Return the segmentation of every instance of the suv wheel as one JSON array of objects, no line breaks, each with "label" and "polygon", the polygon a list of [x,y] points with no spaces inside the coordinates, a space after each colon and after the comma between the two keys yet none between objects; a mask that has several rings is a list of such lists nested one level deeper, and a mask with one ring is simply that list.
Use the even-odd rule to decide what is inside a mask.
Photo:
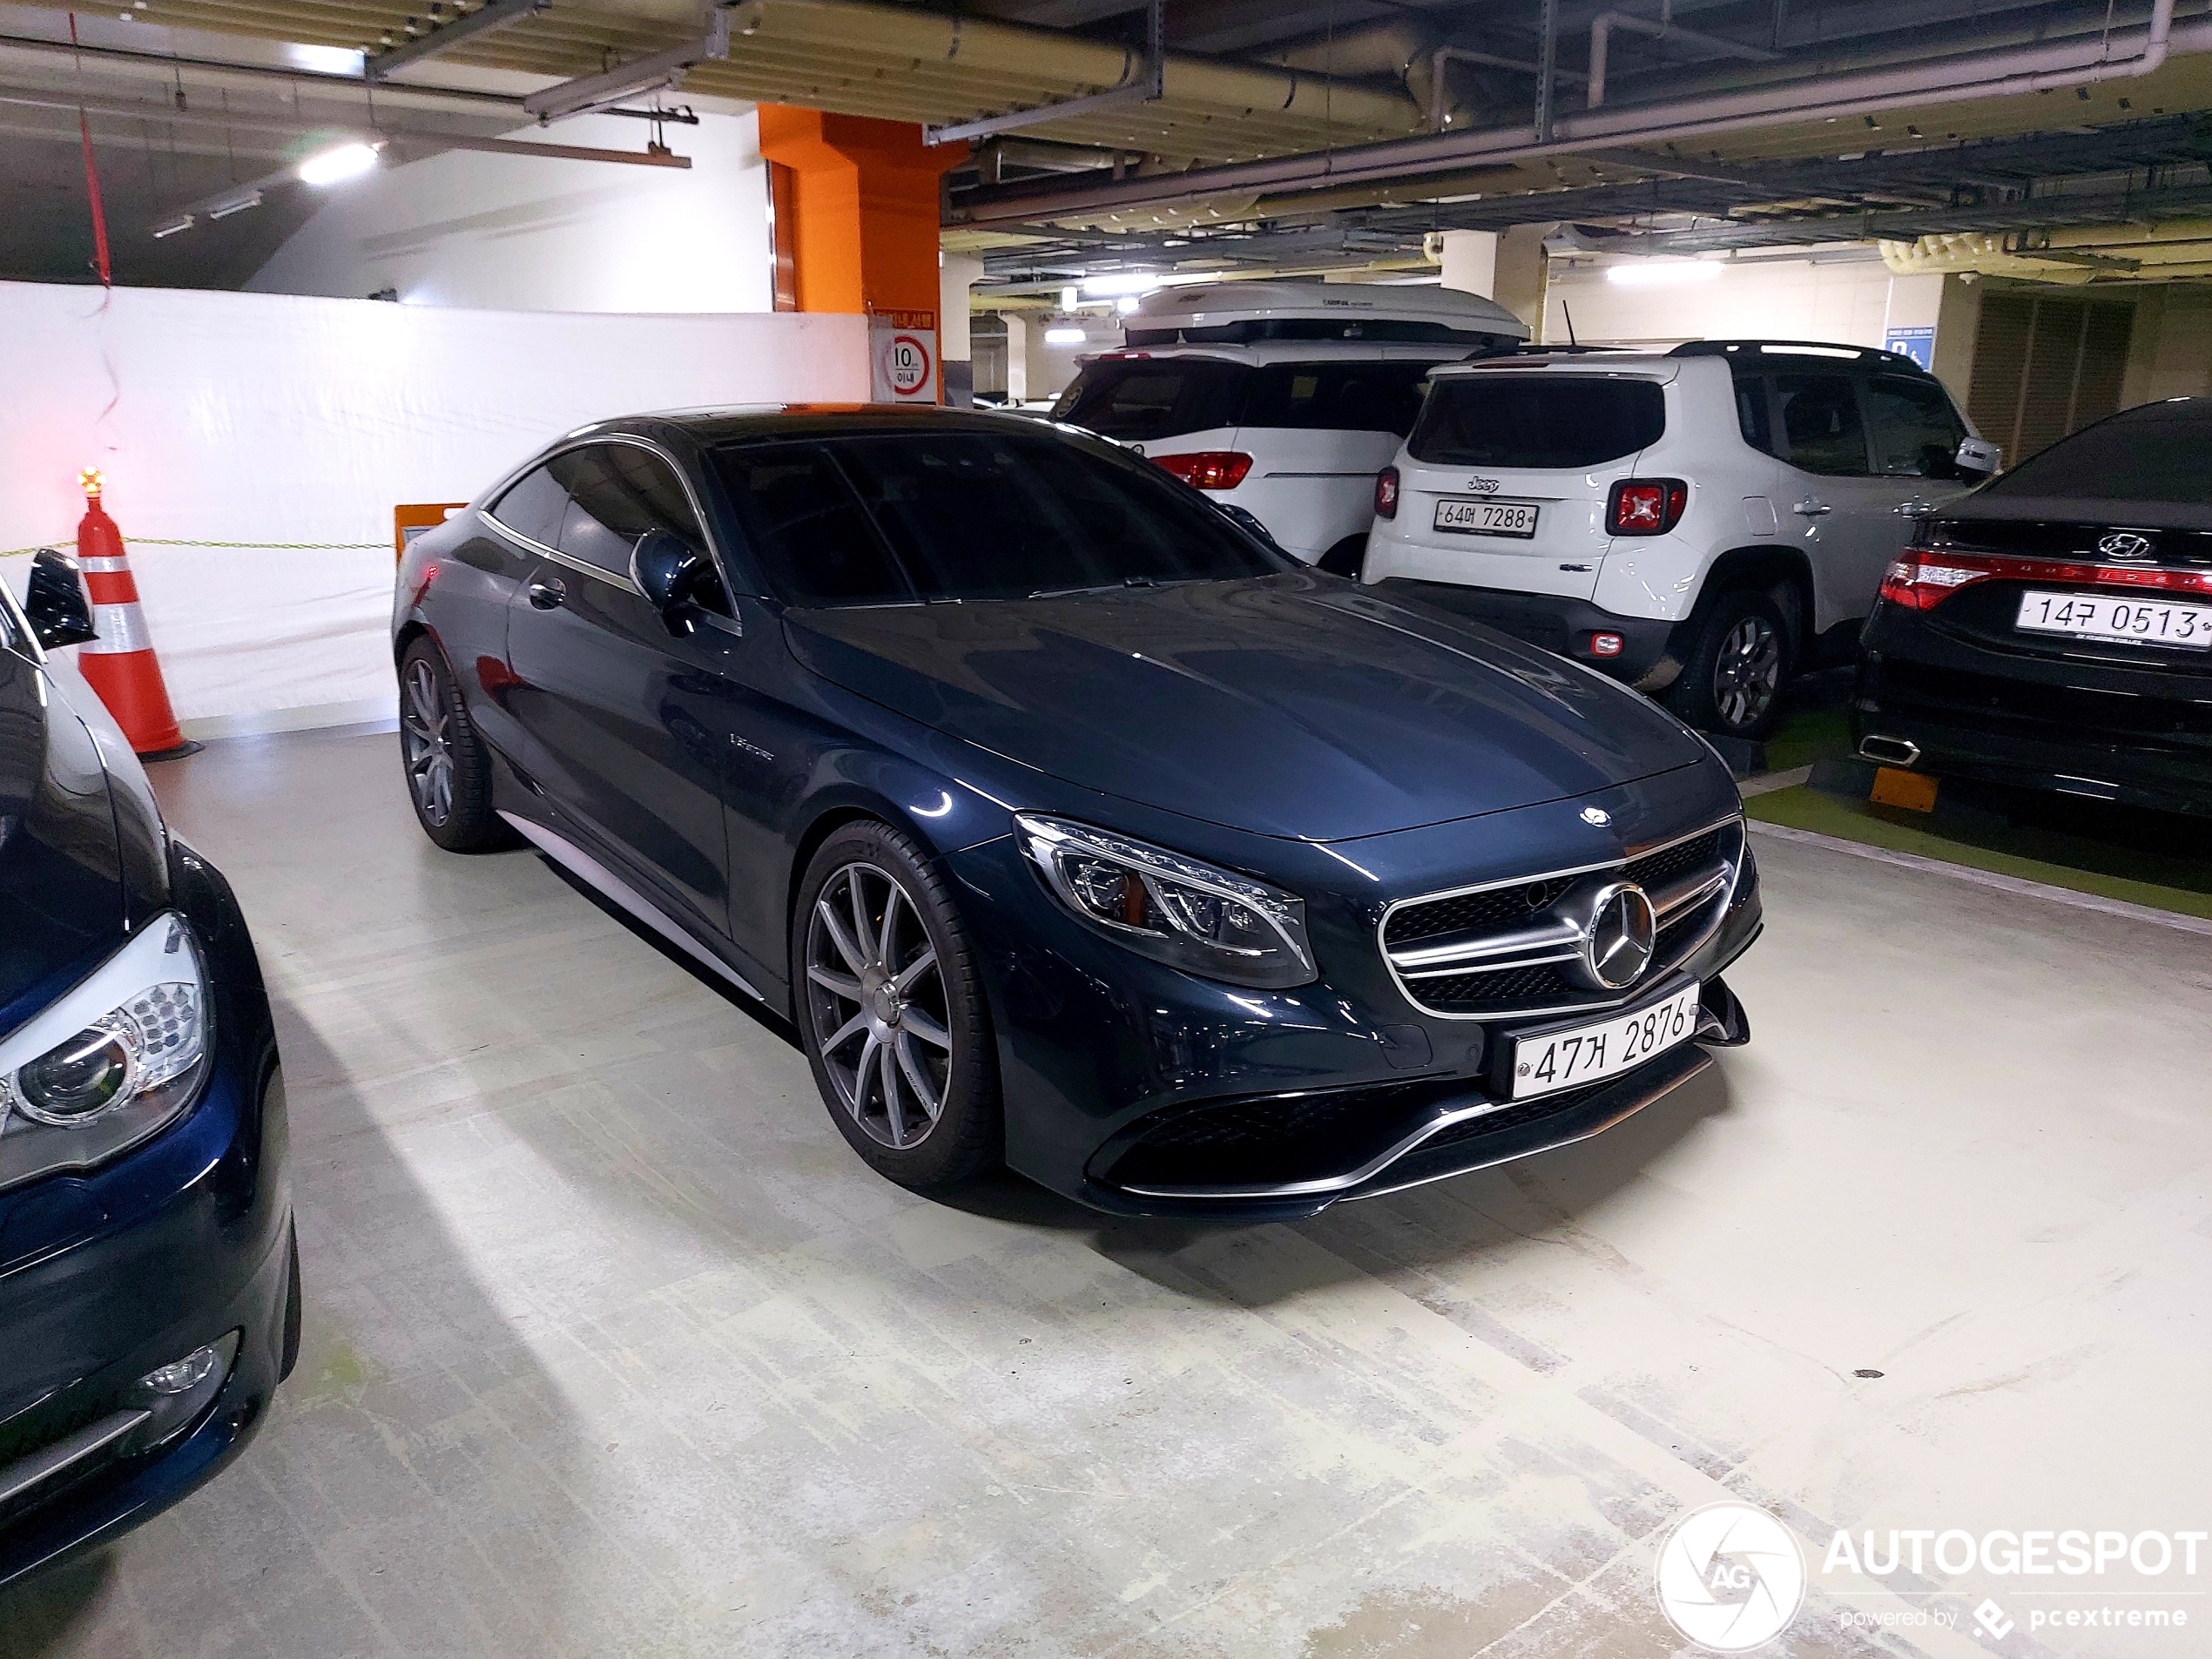
[{"label": "suv wheel", "polygon": [[1682,673],[1668,694],[1670,705],[1690,725],[1712,733],[1745,740],[1760,738],[1770,729],[1779,711],[1781,685],[1788,665],[1786,624],[1772,598],[1757,590],[1735,589],[1720,595],[1696,638]]},{"label": "suv wheel", "polygon": [[1357,580],[1360,576],[1367,537],[1364,533],[1345,537],[1329,550],[1316,562],[1317,567],[1325,572]]},{"label": "suv wheel", "polygon": [[800,885],[791,937],[800,1036],[820,1095],[838,1130],[865,1161],[887,1178],[916,1191],[952,1187],[973,1178],[998,1162],[1002,1146],[998,1078],[988,1018],[974,955],[948,894],[914,843],[887,825],[869,820],[839,830],[817,851]]}]

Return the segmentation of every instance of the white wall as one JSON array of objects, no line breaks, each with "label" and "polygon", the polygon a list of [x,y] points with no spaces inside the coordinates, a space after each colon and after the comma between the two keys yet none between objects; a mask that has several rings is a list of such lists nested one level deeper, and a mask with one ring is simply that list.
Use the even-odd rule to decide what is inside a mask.
[{"label": "white wall", "polygon": [[[286,242],[246,286],[251,291],[357,298],[395,287],[402,303],[556,311],[728,313],[772,310],[765,190],[755,116],[702,113],[698,127],[670,127],[671,147],[693,159],[689,170],[455,152],[374,172],[331,189],[331,201]],[[639,152],[648,133],[642,121],[597,114],[506,135],[516,138]]]},{"label": "white wall", "polygon": [[1548,271],[1543,340],[1554,344],[1568,341],[1567,307],[1571,307],[1575,337],[1585,343],[1670,347],[1688,340],[1759,338],[1807,340],[1882,347],[1887,326],[1934,325],[1940,278],[1893,277],[1878,258],[1830,262],[1769,257],[1719,262],[1720,275],[1689,287],[1630,287],[1608,279],[1602,266],[1553,264]]},{"label": "white wall", "polygon": [[[0,283],[0,341],[6,341],[7,396],[0,401],[0,550],[75,543],[80,467],[105,469],[107,507],[123,529],[171,694],[188,732],[372,718],[390,710],[394,685],[386,638],[392,595],[392,509],[397,503],[465,501],[548,440],[587,421],[642,410],[756,401],[865,400],[869,381],[864,318],[820,314],[617,316],[483,311],[288,296]],[[0,560],[19,592],[26,561]]]}]

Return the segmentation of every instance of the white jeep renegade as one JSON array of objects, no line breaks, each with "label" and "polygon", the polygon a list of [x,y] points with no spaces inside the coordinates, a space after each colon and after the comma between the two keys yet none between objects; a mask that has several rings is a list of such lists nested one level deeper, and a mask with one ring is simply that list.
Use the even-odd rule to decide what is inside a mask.
[{"label": "white jeep renegade", "polygon": [[1362,579],[1445,606],[1628,680],[1665,700],[1691,725],[1728,737],[1757,738],[1772,724],[1785,673],[1850,657],[1888,564],[1909,539],[1913,520],[1994,472],[1998,452],[1973,435],[1942,386],[1905,356],[1865,347],[1778,341],[1696,341],[1666,354],[1595,351],[1507,354],[1436,369],[1420,416],[1393,466],[1377,476],[1377,516],[1366,546]]},{"label": "white jeep renegade", "polygon": [[1053,409],[1053,417],[1128,445],[1225,505],[1251,514],[1285,551],[1339,575],[1356,574],[1372,514],[1374,480],[1413,428],[1433,366],[1523,341],[1527,327],[1494,300],[1431,287],[1253,281],[1188,286],[1156,292],[1123,320],[1128,349],[1090,359]]}]

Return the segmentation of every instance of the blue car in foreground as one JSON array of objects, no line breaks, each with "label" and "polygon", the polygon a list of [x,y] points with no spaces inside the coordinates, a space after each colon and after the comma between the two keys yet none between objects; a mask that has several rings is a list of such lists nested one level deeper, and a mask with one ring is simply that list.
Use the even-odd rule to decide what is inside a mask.
[{"label": "blue car in foreground", "polygon": [[0,585],[0,1584],[131,1527],[194,1489],[245,1447],[298,1353],[300,1291],[285,1161],[285,1102],[272,1017],[245,921],[220,873],[166,830],[136,758],[83,681],[56,672],[45,652],[93,637],[92,616],[74,562],[51,551],[38,555],[24,604]]},{"label": "blue car in foreground", "polygon": [[1260,1218],[1295,1216],[1562,1144],[1614,1124],[1706,1066],[1703,1047],[1744,1041],[1747,1019],[1720,976],[1759,930],[1757,880],[1729,770],[1682,722],[1597,673],[1416,603],[1393,603],[1300,564],[1141,457],[1072,429],[968,412],[850,408],[680,415],[610,421],[569,435],[413,543],[399,570],[394,637],[408,796],[428,835],[456,852],[527,840],[713,972],[793,1022],[830,1116],[860,1157],[902,1185],[936,1190],[1004,1163],[1107,1212]]}]

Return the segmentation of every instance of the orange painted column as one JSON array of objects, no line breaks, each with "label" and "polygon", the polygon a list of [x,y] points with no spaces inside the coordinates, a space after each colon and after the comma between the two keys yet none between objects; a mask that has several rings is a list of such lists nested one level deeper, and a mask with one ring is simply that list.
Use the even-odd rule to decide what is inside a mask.
[{"label": "orange painted column", "polygon": [[759,108],[759,147],[765,159],[789,170],[788,230],[797,310],[865,314],[895,320],[899,328],[935,333],[940,292],[938,260],[941,174],[966,157],[966,145],[926,146],[918,125],[765,104]]}]

